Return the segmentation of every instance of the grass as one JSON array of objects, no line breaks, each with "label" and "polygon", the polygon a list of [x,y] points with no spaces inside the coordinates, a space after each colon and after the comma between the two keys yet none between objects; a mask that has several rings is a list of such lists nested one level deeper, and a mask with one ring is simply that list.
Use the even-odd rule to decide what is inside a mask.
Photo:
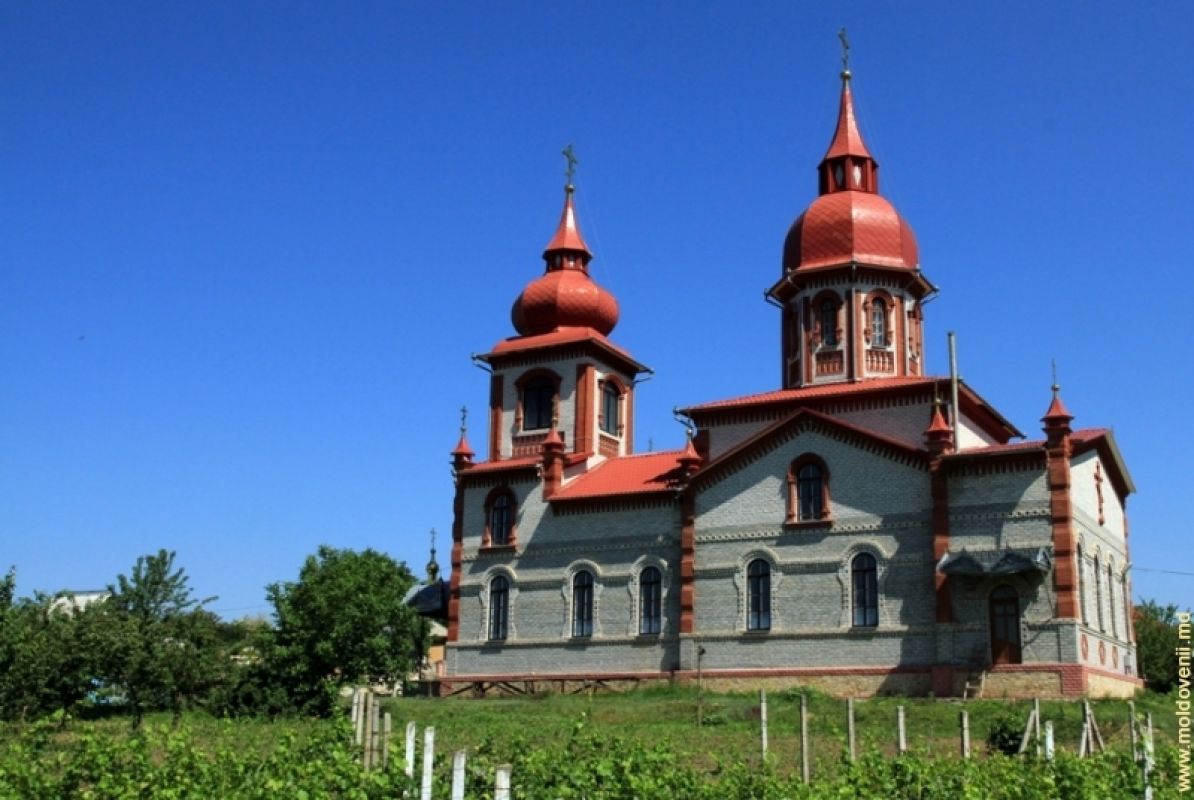
[{"label": "grass", "polygon": [[[383,704],[394,720],[396,747],[401,748],[405,723],[415,721],[420,728],[435,725],[439,752],[486,747],[501,755],[504,748],[544,745],[568,737],[579,723],[596,731],[651,743],[662,742],[712,768],[720,761],[760,753],[759,697],[756,693],[700,694],[691,687],[653,687],[619,694],[569,695],[550,694],[495,698],[396,698]],[[932,756],[956,757],[959,752],[959,711],[965,707],[970,717],[972,753],[980,757],[985,751],[988,732],[1001,720],[1008,719],[1021,731],[1031,709],[1031,701],[1002,700],[940,701],[929,698],[885,697],[854,701],[858,751],[896,752],[896,707],[905,706],[909,749]],[[846,751],[846,701],[810,691],[808,704],[812,760],[817,773],[830,772]],[[790,690],[768,694],[769,751],[781,773],[799,768],[799,691]],[[1053,721],[1057,747],[1077,752],[1083,708],[1078,701],[1044,700],[1041,719]],[[1122,700],[1095,700],[1091,705],[1108,748],[1129,750],[1128,703]],[[1173,697],[1146,693],[1135,700],[1138,713],[1152,712],[1158,745],[1176,741],[1176,722]],[[700,705],[705,725],[695,724]]]}]

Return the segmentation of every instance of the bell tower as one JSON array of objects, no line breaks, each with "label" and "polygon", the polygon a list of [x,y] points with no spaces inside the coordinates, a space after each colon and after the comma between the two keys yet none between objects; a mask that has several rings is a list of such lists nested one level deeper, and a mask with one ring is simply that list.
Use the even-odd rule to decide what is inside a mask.
[{"label": "bell tower", "polygon": [[818,167],[819,195],[791,226],[784,244],[781,279],[766,292],[781,305],[781,381],[784,388],[924,374],[922,303],[937,290],[920,272],[917,244],[911,228],[879,191],[879,167],[860,134],[856,116],[849,68],[843,68],[838,119],[829,147]]},{"label": "bell tower", "polygon": [[545,273],[528,283],[512,305],[511,320],[518,335],[499,341],[489,353],[474,357],[491,371],[489,461],[547,457],[568,466],[593,458],[627,455],[633,451],[633,396],[636,375],[649,370],[608,339],[619,318],[619,306],[613,295],[590,278],[589,265],[593,257],[581,233],[575,207],[573,178],[576,161],[570,145],[563,152],[568,164],[563,207],[559,223],[543,253]]}]

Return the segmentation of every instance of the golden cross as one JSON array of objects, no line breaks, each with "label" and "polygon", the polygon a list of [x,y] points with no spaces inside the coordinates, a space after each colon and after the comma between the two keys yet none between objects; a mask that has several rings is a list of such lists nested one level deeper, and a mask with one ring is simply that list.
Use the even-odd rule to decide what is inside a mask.
[{"label": "golden cross", "polygon": [[842,27],[838,33],[838,37],[841,43],[842,53],[842,65],[844,73],[849,73],[849,52],[850,46],[848,41],[846,28]]},{"label": "golden cross", "polygon": [[574,154],[572,145],[568,144],[562,152],[567,162],[566,175],[569,187],[571,186],[575,172],[575,166],[579,163]]}]

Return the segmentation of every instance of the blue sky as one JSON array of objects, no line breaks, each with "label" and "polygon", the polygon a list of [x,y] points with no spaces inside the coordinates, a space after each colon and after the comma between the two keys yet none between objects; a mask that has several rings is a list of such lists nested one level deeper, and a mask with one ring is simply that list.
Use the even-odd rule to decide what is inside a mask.
[{"label": "blue sky", "polygon": [[[946,331],[957,331],[963,377],[1030,436],[1039,433],[1054,357],[1075,426],[1112,426],[1140,491],[1129,500],[1136,595],[1189,605],[1191,578],[1144,569],[1194,572],[1188,517],[1191,373],[1185,357],[1194,340],[1186,280],[1191,272],[1194,10],[1188,3],[634,3],[22,3],[0,9],[0,550],[0,567],[16,564],[19,592],[103,587],[144,553],[173,548],[199,592],[227,617],[265,613],[264,585],[291,578],[319,544],[385,550],[421,572],[434,526],[446,566],[452,489],[448,462],[462,406],[486,407],[486,376],[468,358],[512,333],[508,309],[523,285],[542,271],[541,253],[559,216],[565,143],[578,152],[577,207],[597,280],[617,295],[623,313],[613,338],[656,372],[639,390],[637,447],[677,447],[683,439],[671,407],[777,387],[778,314],[761,296],[777,276],[785,229],[815,196],[815,168],[831,136],[838,97],[838,27],[849,26],[856,101],[864,136],[882,166],[881,187],[918,233],[923,270],[942,290],[926,311],[930,371],[946,371]],[[473,414],[472,443],[485,441],[483,414]]]}]

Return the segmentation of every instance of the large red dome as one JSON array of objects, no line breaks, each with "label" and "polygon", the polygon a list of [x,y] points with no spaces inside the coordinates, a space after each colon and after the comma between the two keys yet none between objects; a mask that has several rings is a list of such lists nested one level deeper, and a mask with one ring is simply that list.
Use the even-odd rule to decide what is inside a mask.
[{"label": "large red dome", "polygon": [[590,327],[607,336],[616,325],[619,315],[618,305],[614,296],[598,285],[581,269],[558,269],[546,273],[528,284],[513,305],[511,316],[513,324],[520,335],[535,335],[549,332],[560,327]]},{"label": "large red dome", "polygon": [[888,201],[878,194],[861,191],[838,191],[819,196],[793,224],[785,240],[783,262],[785,271],[852,263],[916,270],[919,265],[918,249],[912,229]]}]

